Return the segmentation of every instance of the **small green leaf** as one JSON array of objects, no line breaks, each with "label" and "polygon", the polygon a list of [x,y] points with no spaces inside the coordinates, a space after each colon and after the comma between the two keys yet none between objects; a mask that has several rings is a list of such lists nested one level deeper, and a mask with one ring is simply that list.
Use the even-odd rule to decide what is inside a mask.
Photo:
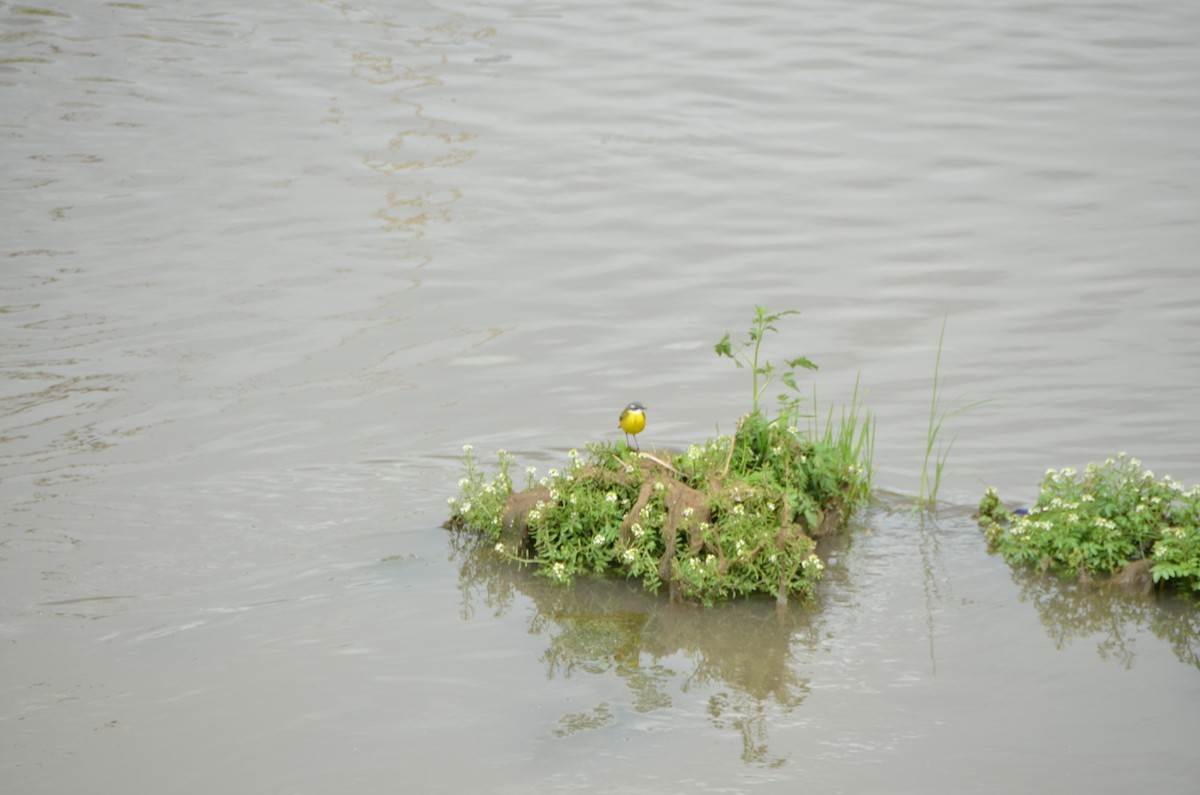
[{"label": "small green leaf", "polygon": [[791,360],[787,360],[787,365],[792,368],[797,367],[803,367],[810,370],[819,370],[818,366],[805,357],[800,357]]}]

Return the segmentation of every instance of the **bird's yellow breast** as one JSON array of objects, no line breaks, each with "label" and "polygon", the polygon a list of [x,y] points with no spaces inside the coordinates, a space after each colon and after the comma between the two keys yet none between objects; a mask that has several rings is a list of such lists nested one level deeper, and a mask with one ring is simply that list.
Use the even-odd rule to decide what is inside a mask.
[{"label": "bird's yellow breast", "polygon": [[646,422],[646,418],[644,412],[640,410],[625,409],[621,414],[619,420],[619,425],[624,432],[631,434],[638,434],[645,428]]}]

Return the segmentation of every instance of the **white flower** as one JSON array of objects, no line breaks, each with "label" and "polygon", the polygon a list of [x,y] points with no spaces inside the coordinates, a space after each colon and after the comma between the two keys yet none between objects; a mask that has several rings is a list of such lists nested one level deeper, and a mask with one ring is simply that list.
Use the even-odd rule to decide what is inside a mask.
[{"label": "white flower", "polygon": [[656,482],[654,487],[655,491],[661,491],[665,490],[665,484],[661,481],[656,481]]},{"label": "white flower", "polygon": [[598,533],[593,540],[593,544],[598,547],[602,546],[606,543],[606,539],[603,533]]},{"label": "white flower", "polygon": [[527,474],[531,477],[535,476],[537,471],[535,466],[528,466],[526,469]]},{"label": "white flower", "polygon": [[682,515],[686,518],[690,518],[694,513],[694,509],[689,506],[682,511]]},{"label": "white flower", "polygon": [[625,473],[628,474],[633,474],[634,470],[634,466],[626,464],[625,469]]},{"label": "white flower", "polygon": [[745,514],[745,509],[743,504],[739,503],[734,506],[733,510],[733,514],[736,515],[741,516]]},{"label": "white flower", "polygon": [[552,573],[557,579],[562,580],[566,577],[565,565],[560,562],[555,562],[552,567]]},{"label": "white flower", "polygon": [[460,508],[462,513],[467,513],[471,511],[472,505],[471,501],[466,501],[461,504]]},{"label": "white flower", "polygon": [[568,452],[568,456],[573,459],[578,457],[579,453],[577,449],[572,448]]},{"label": "white flower", "polygon": [[1095,498],[1093,494],[1088,493],[1081,496],[1081,500],[1084,502],[1093,502]]},{"label": "white flower", "polygon": [[645,532],[642,526],[638,523],[634,523],[631,528],[632,533],[634,537],[639,539],[642,538]]},{"label": "white flower", "polygon": [[571,493],[569,497],[569,502],[573,505],[577,504],[577,496],[575,493]]},{"label": "white flower", "polygon": [[455,497],[449,497],[447,500],[448,506],[453,507],[456,503],[457,501]]},{"label": "white flower", "polygon": [[551,468],[548,473],[550,478],[557,478],[559,474],[558,470],[554,468]]},{"label": "white flower", "polygon": [[505,545],[501,542],[496,544],[494,548],[496,552],[503,554],[505,551]]},{"label": "white flower", "polygon": [[617,503],[618,498],[615,492],[611,491],[607,493],[605,498],[607,502],[612,503]]},{"label": "white flower", "polygon": [[465,488],[471,482],[465,477],[459,479],[458,483],[459,489]]},{"label": "white flower", "polygon": [[461,447],[464,453],[469,453],[473,451],[474,447],[469,444],[465,444]]},{"label": "white flower", "polygon": [[776,509],[776,505],[772,502],[768,502],[767,505],[768,512],[769,512],[773,513]]},{"label": "white flower", "polygon": [[497,452],[497,457],[505,457],[508,455],[508,451],[504,448],[500,448]]},{"label": "white flower", "polygon": [[627,548],[622,554],[623,560],[627,563],[633,563],[636,559],[636,551],[632,548]]}]

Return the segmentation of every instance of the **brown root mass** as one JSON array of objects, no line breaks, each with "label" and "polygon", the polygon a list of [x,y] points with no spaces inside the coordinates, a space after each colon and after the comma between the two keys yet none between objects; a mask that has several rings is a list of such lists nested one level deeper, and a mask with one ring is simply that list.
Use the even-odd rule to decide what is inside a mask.
[{"label": "brown root mass", "polygon": [[1123,567],[1111,580],[1112,584],[1128,592],[1143,595],[1148,595],[1153,591],[1154,583],[1150,560],[1142,559],[1130,563]]},{"label": "brown root mass", "polygon": [[507,548],[524,554],[528,549],[530,538],[527,525],[528,515],[539,501],[548,501],[550,497],[550,490],[544,486],[521,492],[514,492],[508,496],[503,514],[501,540]]}]

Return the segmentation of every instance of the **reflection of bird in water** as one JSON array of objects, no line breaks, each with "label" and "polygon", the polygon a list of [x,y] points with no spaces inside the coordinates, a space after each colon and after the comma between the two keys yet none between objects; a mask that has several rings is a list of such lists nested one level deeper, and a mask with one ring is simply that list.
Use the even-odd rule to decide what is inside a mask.
[{"label": "reflection of bird in water", "polygon": [[619,427],[625,432],[627,445],[629,444],[629,436],[634,435],[634,448],[640,452],[635,436],[644,429],[646,424],[645,409],[640,403],[635,401],[630,403],[622,412],[619,418]]}]

